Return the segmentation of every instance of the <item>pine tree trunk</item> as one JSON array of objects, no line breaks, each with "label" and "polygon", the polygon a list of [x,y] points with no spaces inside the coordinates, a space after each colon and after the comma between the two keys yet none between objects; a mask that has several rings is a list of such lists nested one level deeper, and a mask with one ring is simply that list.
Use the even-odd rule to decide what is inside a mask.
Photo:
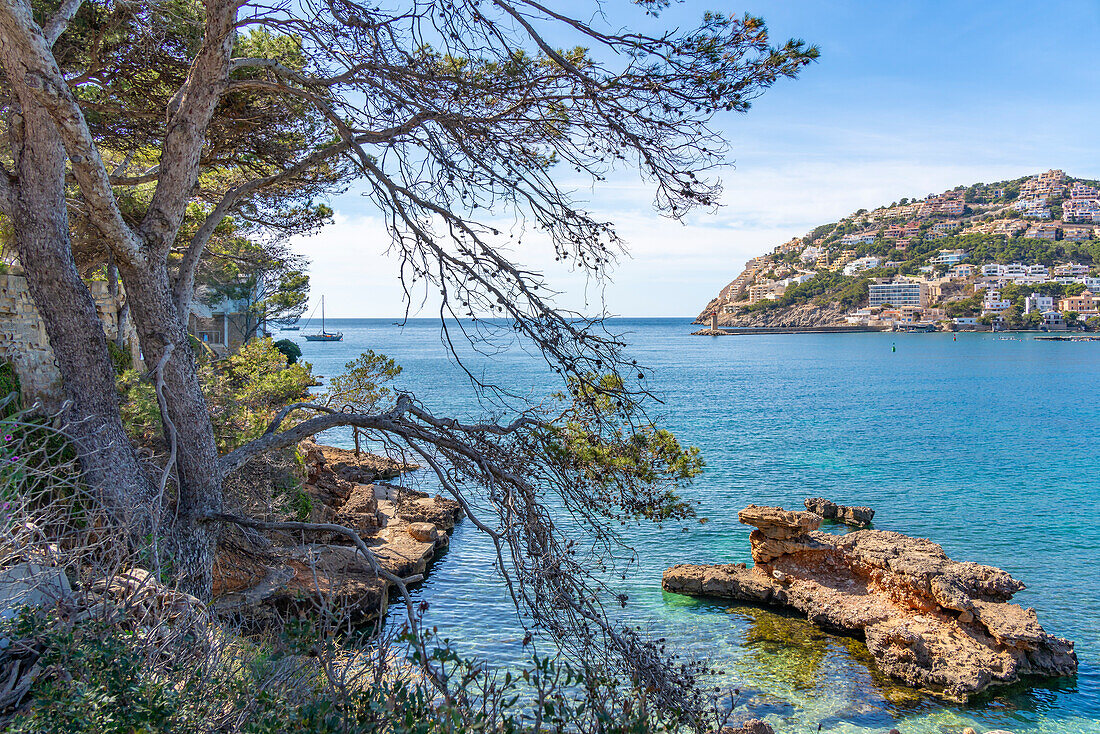
[{"label": "pine tree trunk", "polygon": [[176,509],[169,514],[173,525],[167,528],[171,557],[170,561],[182,589],[202,599],[209,599],[212,589],[212,572],[218,527],[203,520],[205,513],[222,511],[222,477],[218,463],[219,456],[214,432],[199,379],[196,359],[186,329],[186,320],[177,313],[165,268],[155,267],[141,270],[124,267],[120,269],[148,369],[155,369],[169,344],[173,348],[162,372],[165,400],[171,425],[165,424],[165,436],[175,433],[177,445],[176,471],[179,482]]},{"label": "pine tree trunk", "polygon": [[68,414],[77,418],[70,425],[87,483],[97,491],[116,519],[125,522],[133,538],[143,538],[152,528],[154,487],[144,472],[122,424],[114,376],[104,331],[92,296],[81,279],[72,254],[68,217],[64,195],[65,152],[51,118],[44,111],[31,107],[21,116],[13,115],[16,184],[12,214],[15,248],[26,273],[29,289],[43,321],[61,375],[66,398],[72,403]]}]

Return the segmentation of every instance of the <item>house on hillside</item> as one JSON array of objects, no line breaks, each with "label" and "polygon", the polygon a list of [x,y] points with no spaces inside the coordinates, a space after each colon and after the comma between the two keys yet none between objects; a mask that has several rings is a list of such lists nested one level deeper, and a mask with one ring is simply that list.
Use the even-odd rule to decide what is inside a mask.
[{"label": "house on hillside", "polygon": [[1062,239],[1070,241],[1084,241],[1093,238],[1093,226],[1090,224],[1070,224],[1068,223],[1061,226],[1062,234]]},{"label": "house on hillside", "polygon": [[1086,317],[1098,315],[1098,308],[1100,308],[1100,297],[1095,295],[1090,291],[1086,290],[1075,296],[1069,296],[1058,301],[1058,310],[1062,312],[1074,312]]}]

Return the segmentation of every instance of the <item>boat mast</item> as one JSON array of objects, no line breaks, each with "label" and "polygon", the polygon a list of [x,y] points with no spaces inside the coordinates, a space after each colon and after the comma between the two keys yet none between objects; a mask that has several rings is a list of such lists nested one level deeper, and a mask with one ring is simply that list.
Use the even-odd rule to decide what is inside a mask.
[{"label": "boat mast", "polygon": [[324,297],[322,294],[321,301],[322,323],[321,333],[324,334],[326,333],[325,324],[324,301]]}]

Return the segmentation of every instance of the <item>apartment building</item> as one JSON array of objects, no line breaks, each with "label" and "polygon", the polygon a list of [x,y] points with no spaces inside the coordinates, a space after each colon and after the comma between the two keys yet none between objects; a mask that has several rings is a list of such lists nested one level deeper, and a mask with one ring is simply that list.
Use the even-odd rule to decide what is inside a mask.
[{"label": "apartment building", "polygon": [[911,306],[916,307],[924,307],[929,305],[929,291],[927,282],[910,280],[897,280],[884,282],[870,283],[869,288],[869,303],[870,307],[880,306],[888,304],[897,307]]},{"label": "apartment building", "polygon": [[1040,239],[1052,241],[1057,240],[1062,230],[1061,222],[1055,222],[1053,223],[1044,223],[1034,225],[1028,228],[1025,237],[1033,239]]},{"label": "apartment building", "polygon": [[1009,308],[1012,304],[1009,300],[1001,298],[1000,290],[991,288],[986,290],[983,300],[983,313],[999,313]]},{"label": "apartment building", "polygon": [[1100,197],[1100,193],[1097,189],[1080,182],[1074,182],[1069,189],[1069,194],[1072,199],[1087,199]]},{"label": "apartment building", "polygon": [[1079,199],[1072,199],[1062,202],[1063,218],[1067,221],[1100,223],[1100,198],[1081,198]]},{"label": "apartment building", "polygon": [[1046,312],[1054,308],[1054,298],[1050,296],[1044,295],[1037,293],[1033,293],[1026,297],[1024,303],[1024,313],[1029,314],[1033,311]]},{"label": "apartment building", "polygon": [[1066,297],[1058,301],[1058,310],[1064,312],[1074,312],[1083,315],[1097,315],[1098,307],[1100,307],[1100,298],[1088,290],[1084,290],[1080,295]]},{"label": "apartment building", "polygon": [[1065,263],[1054,267],[1053,273],[1055,277],[1066,277],[1073,278],[1084,277],[1088,275],[1090,271],[1090,267],[1086,265],[1078,263]]},{"label": "apartment building", "polygon": [[959,263],[967,257],[969,253],[964,250],[941,250],[931,262],[935,264],[941,264],[954,265]]},{"label": "apartment building", "polygon": [[846,265],[843,270],[843,274],[847,276],[851,276],[855,274],[876,268],[881,266],[882,262],[881,258],[874,256],[866,256],[854,260]]},{"label": "apartment building", "polygon": [[1062,239],[1070,241],[1084,241],[1093,238],[1093,226],[1090,224],[1067,224],[1061,225],[1062,235]]},{"label": "apartment building", "polygon": [[870,244],[874,242],[876,235],[875,231],[865,231],[865,232],[845,234],[840,240],[842,245],[849,246],[864,244]]}]

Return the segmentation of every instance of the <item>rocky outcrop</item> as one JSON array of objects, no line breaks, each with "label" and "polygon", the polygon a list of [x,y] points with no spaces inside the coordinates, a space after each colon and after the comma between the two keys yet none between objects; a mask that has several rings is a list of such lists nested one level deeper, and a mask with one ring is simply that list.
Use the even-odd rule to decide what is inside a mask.
[{"label": "rocky outcrop", "polygon": [[834,520],[846,524],[858,527],[865,527],[871,524],[875,512],[872,508],[865,506],[850,506],[840,505],[823,498],[816,497],[804,499],[804,504],[807,510],[828,520]]},{"label": "rocky outcrop", "polygon": [[299,444],[299,451],[310,474],[310,481],[324,473],[328,473],[348,482],[361,483],[393,479],[406,472],[418,469],[418,465],[372,454],[318,444],[311,439],[307,439]]},{"label": "rocky outcrop", "polygon": [[1013,683],[1025,676],[1064,676],[1076,674],[1077,661],[1072,642],[1045,632],[1033,611],[1008,602],[1025,585],[1000,569],[975,563],[952,561],[936,543],[890,531],[860,530],[841,536],[816,531],[822,518],[809,512],[789,512],[779,508],[750,506],[739,514],[740,521],[755,527],[749,537],[755,565],[676,565],[665,572],[662,585],[667,592],[712,596],[794,609],[824,629],[862,637],[880,669],[910,685],[961,702],[992,685]]},{"label": "rocky outcrop", "polygon": [[[847,310],[838,303],[830,303],[819,305],[813,301],[792,306],[770,308],[748,312],[728,313],[718,313],[718,328],[756,328],[843,326],[847,324],[845,318]],[[703,312],[695,323],[709,324],[709,312]]]},{"label": "rocky outcrop", "polygon": [[[215,568],[215,610],[221,614],[237,616],[247,627],[260,627],[276,624],[280,618],[322,608],[357,625],[372,622],[385,615],[391,586],[342,532],[317,531],[306,533],[247,534],[242,542],[222,544]],[[296,503],[300,511],[307,509],[310,522],[338,524],[353,530],[365,541],[379,567],[405,580],[424,575],[438,551],[448,546],[450,531],[464,514],[458,502],[389,484],[357,482],[350,478],[376,477],[378,462],[370,462],[363,453],[357,461],[354,452],[318,445],[309,440],[298,447],[305,464],[304,500]],[[411,465],[401,465],[401,471],[411,470]]]}]

